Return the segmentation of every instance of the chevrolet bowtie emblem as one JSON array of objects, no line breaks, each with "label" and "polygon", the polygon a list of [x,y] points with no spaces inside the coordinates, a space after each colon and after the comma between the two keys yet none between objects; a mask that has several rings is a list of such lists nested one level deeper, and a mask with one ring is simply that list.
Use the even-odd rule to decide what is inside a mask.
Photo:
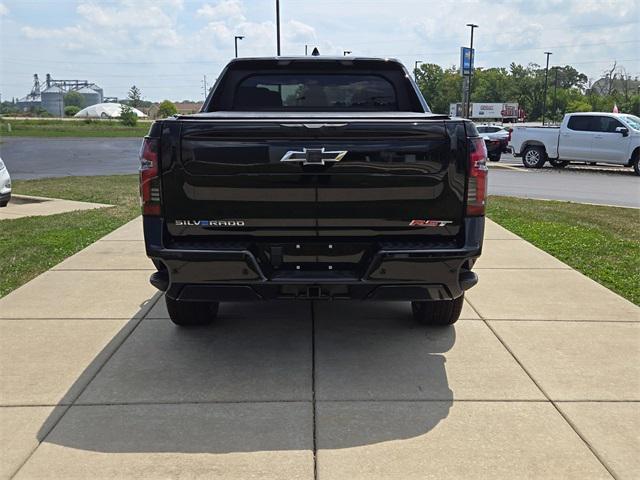
[{"label": "chevrolet bowtie emblem", "polygon": [[303,151],[288,151],[281,159],[282,162],[295,162],[302,163],[302,165],[325,165],[325,162],[338,162],[349,152],[345,151],[325,151],[325,148],[303,148]]}]

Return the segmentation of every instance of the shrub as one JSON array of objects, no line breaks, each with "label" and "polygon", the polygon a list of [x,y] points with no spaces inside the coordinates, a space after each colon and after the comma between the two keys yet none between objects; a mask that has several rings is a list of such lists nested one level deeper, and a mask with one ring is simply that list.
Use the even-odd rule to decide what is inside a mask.
[{"label": "shrub", "polygon": [[64,113],[66,117],[71,117],[75,115],[80,111],[80,107],[73,105],[69,105],[71,106],[66,106],[64,109]]},{"label": "shrub", "polygon": [[158,118],[163,118],[171,116],[177,113],[177,109],[174,103],[168,100],[165,100],[160,103],[158,113]]},{"label": "shrub", "polygon": [[133,110],[131,106],[123,104],[122,106],[120,120],[123,125],[132,127],[136,125],[138,118],[136,114]]}]

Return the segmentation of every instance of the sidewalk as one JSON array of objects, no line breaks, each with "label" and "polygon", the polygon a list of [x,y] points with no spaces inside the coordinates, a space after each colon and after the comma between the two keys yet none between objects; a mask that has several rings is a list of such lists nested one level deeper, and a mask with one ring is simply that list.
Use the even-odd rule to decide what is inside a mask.
[{"label": "sidewalk", "polygon": [[0,300],[0,478],[41,479],[131,478],[310,479],[450,479],[491,478],[634,479],[640,471],[640,309],[492,222],[488,222],[484,253],[476,268],[481,282],[468,292],[461,320],[452,328],[429,329],[412,323],[409,304],[341,302],[279,302],[255,304],[223,304],[215,326],[181,331],[170,324],[162,298],[147,281],[153,267],[145,255],[138,218]]}]

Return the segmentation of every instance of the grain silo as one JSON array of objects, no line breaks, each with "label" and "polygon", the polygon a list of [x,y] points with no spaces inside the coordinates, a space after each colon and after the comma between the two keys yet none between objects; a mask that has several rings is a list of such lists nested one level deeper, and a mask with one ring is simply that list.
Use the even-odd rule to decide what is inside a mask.
[{"label": "grain silo", "polygon": [[58,86],[52,85],[41,92],[41,107],[54,116],[63,117],[64,115],[64,94],[65,92],[63,88]]},{"label": "grain silo", "polygon": [[89,85],[91,86],[82,87],[74,91],[82,95],[83,99],[83,107],[86,107],[97,104],[102,103],[102,97],[101,92],[95,89],[95,85]]}]

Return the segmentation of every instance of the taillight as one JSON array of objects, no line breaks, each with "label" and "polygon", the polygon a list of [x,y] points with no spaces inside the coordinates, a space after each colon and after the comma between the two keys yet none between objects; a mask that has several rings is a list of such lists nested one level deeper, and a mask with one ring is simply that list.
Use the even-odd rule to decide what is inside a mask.
[{"label": "taillight", "polygon": [[140,150],[140,194],[142,210],[143,215],[149,215],[160,216],[160,185],[158,161],[158,150],[159,142],[157,138],[153,138],[145,137]]},{"label": "taillight", "polygon": [[485,210],[487,194],[487,179],[488,169],[486,164],[487,154],[486,145],[482,138],[473,138],[469,140],[469,176],[466,201],[467,205],[466,212],[467,216],[480,216],[485,214]]}]

